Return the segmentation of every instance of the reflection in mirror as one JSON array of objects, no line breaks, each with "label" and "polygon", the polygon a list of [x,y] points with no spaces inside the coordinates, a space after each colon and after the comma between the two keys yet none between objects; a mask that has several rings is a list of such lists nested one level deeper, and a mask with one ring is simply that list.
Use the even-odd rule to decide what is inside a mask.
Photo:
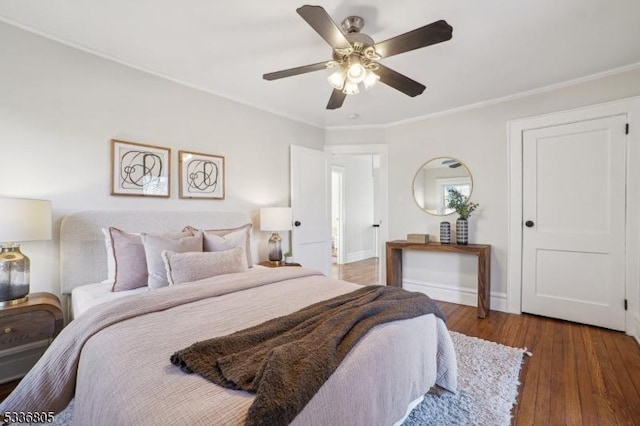
[{"label": "reflection in mirror", "polygon": [[468,198],[472,190],[472,178],[469,169],[460,161],[454,158],[446,157],[439,157],[428,161],[422,165],[415,175],[413,183],[413,193],[416,203],[426,212],[433,215],[447,215],[453,213],[453,209],[447,208],[449,189],[455,189]]}]

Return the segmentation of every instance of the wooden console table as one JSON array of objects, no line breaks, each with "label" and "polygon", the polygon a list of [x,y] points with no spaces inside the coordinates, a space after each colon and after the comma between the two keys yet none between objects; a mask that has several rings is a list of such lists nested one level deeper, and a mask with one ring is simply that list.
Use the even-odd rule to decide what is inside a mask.
[{"label": "wooden console table", "polygon": [[386,243],[386,265],[387,285],[398,287],[402,287],[402,250],[414,250],[444,252],[476,255],[478,259],[478,269],[477,273],[478,279],[477,291],[478,297],[477,310],[479,318],[485,318],[488,314],[490,310],[490,263],[491,245],[469,244],[470,245],[444,244],[431,242],[426,244],[414,243],[410,243],[404,240],[390,241]]}]

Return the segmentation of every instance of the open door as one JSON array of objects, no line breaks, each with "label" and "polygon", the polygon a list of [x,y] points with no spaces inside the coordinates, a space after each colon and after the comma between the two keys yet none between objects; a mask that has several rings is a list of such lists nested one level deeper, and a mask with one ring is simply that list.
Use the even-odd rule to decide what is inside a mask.
[{"label": "open door", "polygon": [[292,232],[292,250],[295,261],[306,267],[319,270],[327,276],[331,276],[331,200],[330,196],[331,178],[328,153],[292,145],[290,153],[291,199],[292,215],[294,224]]}]

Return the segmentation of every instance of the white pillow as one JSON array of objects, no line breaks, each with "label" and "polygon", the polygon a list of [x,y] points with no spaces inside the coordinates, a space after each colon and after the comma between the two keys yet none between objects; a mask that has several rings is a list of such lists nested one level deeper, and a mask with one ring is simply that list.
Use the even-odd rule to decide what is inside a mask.
[{"label": "white pillow", "polygon": [[185,252],[202,252],[203,242],[202,231],[197,231],[193,236],[189,236],[176,239],[150,234],[142,233],[141,235],[145,253],[148,273],[148,284],[149,288],[154,289],[169,286],[162,256],[162,252],[166,250],[180,253]]},{"label": "white pillow", "polygon": [[170,285],[174,285],[203,279],[219,275],[237,272],[245,272],[248,268],[243,246],[238,246],[228,250],[212,252],[192,252],[178,253],[166,250],[162,252],[167,279]]}]

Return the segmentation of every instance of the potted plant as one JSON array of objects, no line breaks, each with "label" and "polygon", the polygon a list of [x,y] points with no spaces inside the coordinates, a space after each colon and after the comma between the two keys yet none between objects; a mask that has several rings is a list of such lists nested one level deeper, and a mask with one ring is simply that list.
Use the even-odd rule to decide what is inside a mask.
[{"label": "potted plant", "polygon": [[449,199],[447,205],[448,208],[454,209],[459,216],[456,222],[456,242],[459,244],[464,245],[468,244],[468,219],[472,212],[478,207],[478,203],[472,203],[469,199],[454,188],[448,189]]},{"label": "potted plant", "polygon": [[293,261],[293,255],[291,250],[290,250],[283,254],[285,262],[286,263],[292,263]]}]

